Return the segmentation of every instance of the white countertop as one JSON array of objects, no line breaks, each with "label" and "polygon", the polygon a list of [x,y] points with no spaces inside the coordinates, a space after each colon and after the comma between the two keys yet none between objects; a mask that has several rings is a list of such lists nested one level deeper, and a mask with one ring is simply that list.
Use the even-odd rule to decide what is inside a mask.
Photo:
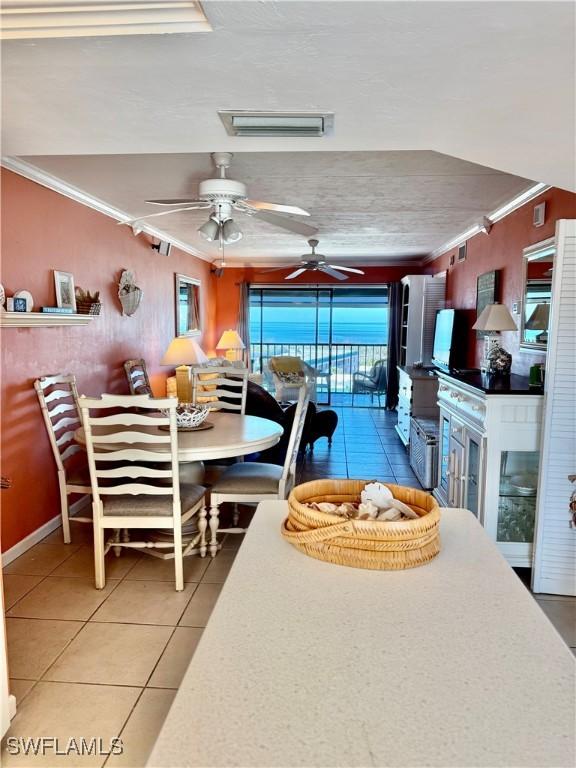
[{"label": "white countertop", "polygon": [[574,702],[575,660],[566,645],[469,511],[457,509],[442,510],[442,553],[426,566],[399,572],[369,571],[336,566],[306,557],[280,537],[280,524],[286,512],[286,502],[266,502],[259,507],[147,764],[154,767],[215,766],[428,766],[468,768],[574,766]]}]

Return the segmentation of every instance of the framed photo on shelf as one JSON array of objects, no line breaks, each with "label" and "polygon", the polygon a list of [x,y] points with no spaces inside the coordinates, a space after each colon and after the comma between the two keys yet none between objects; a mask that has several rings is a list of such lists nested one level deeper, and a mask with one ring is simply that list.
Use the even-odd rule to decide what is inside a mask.
[{"label": "framed photo on shelf", "polygon": [[[478,318],[486,306],[493,304],[499,301],[500,283],[500,274],[501,270],[495,270],[478,276],[477,283],[476,318]],[[475,335],[479,339],[484,338],[489,332],[477,330]]]},{"label": "framed photo on shelf", "polygon": [[73,313],[76,313],[76,306],[74,280],[72,273],[54,270],[54,277],[57,307],[62,308],[72,309]]}]

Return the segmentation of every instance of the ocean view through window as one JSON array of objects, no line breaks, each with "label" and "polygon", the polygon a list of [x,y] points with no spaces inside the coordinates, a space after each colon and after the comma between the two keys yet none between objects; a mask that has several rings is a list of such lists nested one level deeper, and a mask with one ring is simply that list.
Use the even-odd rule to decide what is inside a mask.
[{"label": "ocean view through window", "polygon": [[[265,386],[271,386],[267,364],[270,357],[281,355],[297,356],[324,374],[317,382],[318,400],[319,404],[329,404],[334,395],[351,395],[353,374],[358,371],[367,373],[376,362],[386,359],[388,331],[388,286],[318,288],[250,287],[250,351],[253,371],[263,373]],[[339,397],[342,404],[348,404],[345,398]]]}]

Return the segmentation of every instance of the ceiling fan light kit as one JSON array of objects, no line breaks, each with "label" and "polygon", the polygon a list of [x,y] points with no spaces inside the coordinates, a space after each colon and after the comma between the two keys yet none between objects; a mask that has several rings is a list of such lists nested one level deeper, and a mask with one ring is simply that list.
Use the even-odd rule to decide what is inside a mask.
[{"label": "ceiling fan light kit", "polygon": [[307,211],[297,206],[286,205],[248,199],[246,186],[241,182],[226,178],[226,171],[230,166],[233,155],[227,152],[214,152],[211,156],[219,176],[199,182],[198,188],[198,199],[186,198],[153,199],[145,201],[153,205],[170,207],[170,210],[138,217],[121,223],[138,226],[138,222],[151,218],[194,210],[212,209],[209,220],[198,228],[198,232],[209,242],[217,241],[232,244],[241,240],[242,233],[232,217],[234,211],[260,219],[270,224],[298,234],[309,236],[318,232],[315,227],[292,218],[294,216],[310,216]]}]

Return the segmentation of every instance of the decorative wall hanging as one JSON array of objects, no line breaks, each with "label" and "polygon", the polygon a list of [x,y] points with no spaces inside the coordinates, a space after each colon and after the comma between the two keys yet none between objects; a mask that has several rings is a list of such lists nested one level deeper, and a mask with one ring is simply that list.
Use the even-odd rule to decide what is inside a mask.
[{"label": "decorative wall hanging", "polygon": [[[478,319],[486,306],[497,303],[499,299],[500,270],[496,270],[480,275],[477,279],[477,291],[476,316]],[[480,339],[486,336],[488,332],[481,330],[477,330],[477,338]]]},{"label": "decorative wall hanging", "polygon": [[54,277],[56,296],[56,303],[58,307],[71,309],[76,314],[75,290],[74,287],[74,279],[72,273],[54,270]]},{"label": "decorative wall hanging", "polygon": [[136,285],[135,278],[135,274],[128,270],[124,270],[121,275],[119,283],[118,297],[122,306],[122,314],[126,316],[132,316],[136,311],[140,304],[143,291]]},{"label": "decorative wall hanging", "polygon": [[97,291],[92,294],[88,291],[86,291],[80,287],[77,287],[75,291],[77,310],[78,314],[99,315],[101,310],[102,305],[99,300],[99,291]]}]

